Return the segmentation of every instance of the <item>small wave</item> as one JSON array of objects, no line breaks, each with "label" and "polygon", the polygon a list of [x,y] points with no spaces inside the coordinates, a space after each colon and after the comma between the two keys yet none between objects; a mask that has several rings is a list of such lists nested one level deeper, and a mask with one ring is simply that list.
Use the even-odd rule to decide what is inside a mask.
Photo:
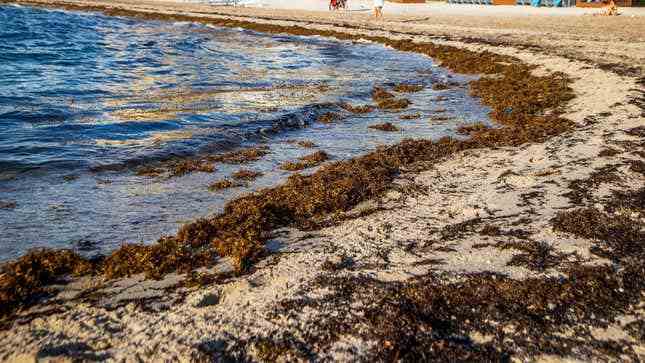
[{"label": "small wave", "polygon": [[196,133],[195,131],[170,131],[166,132],[158,132],[151,134],[148,138],[138,139],[119,140],[99,139],[95,140],[95,144],[100,147],[119,147],[140,146],[145,147],[158,146],[164,143],[174,141],[190,139],[194,137]]}]

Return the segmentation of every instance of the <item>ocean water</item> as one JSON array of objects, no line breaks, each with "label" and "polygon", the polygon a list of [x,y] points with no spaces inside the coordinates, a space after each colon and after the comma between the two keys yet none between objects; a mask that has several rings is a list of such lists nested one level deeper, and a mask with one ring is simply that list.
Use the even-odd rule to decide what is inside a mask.
[{"label": "ocean water", "polygon": [[[92,14],[0,5],[0,231],[0,261],[16,257],[29,249],[41,247],[72,248],[86,254],[104,253],[126,242],[153,242],[163,235],[173,234],[182,223],[220,211],[225,202],[242,194],[276,184],[290,175],[277,166],[312,152],[287,141],[311,140],[337,160],[354,157],[406,138],[437,138],[454,134],[457,126],[487,120],[488,109],[468,95],[467,78],[445,71],[425,56],[392,50],[378,44],[334,40],[330,38],[264,34],[245,30],[218,28],[200,24],[145,21]],[[135,175],[138,167],[158,161],[226,151],[260,144],[268,146],[270,155],[243,167],[264,172],[263,176],[245,187],[213,193],[206,186],[233,173],[241,166],[217,164],[215,173],[194,173],[175,178],[152,178]],[[342,101],[356,105],[372,103],[370,95],[374,85],[392,86],[404,82],[426,85],[422,92],[403,95],[412,101],[410,108],[402,112],[377,111],[361,115],[350,114],[337,106]],[[367,126],[392,121],[404,130],[390,133],[371,130]],[[328,124],[316,122],[318,115],[337,111],[344,119]],[[440,91],[432,89],[433,83],[451,81],[463,85]],[[419,113],[419,119],[401,120],[401,115]]]}]

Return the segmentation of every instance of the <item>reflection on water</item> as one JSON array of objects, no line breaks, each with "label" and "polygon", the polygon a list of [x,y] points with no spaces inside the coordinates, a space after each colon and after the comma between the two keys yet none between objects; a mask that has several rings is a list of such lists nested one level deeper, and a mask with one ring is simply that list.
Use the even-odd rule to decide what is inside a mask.
[{"label": "reflection on water", "polygon": [[[421,55],[399,52],[375,44],[342,42],[324,38],[261,34],[237,29],[222,29],[198,24],[151,22],[95,15],[0,5],[0,219],[0,259],[12,258],[33,247],[69,247],[92,253],[109,250],[126,241],[153,241],[163,234],[173,234],[181,223],[219,211],[226,201],[247,192],[278,183],[290,174],[278,166],[314,151],[300,147],[296,141],[311,140],[335,160],[357,156],[382,145],[395,143],[405,138],[435,138],[454,133],[455,125],[485,120],[487,111],[467,94],[466,79],[449,74]],[[237,171],[240,166],[215,163],[215,173],[193,173],[174,178],[137,176],[135,171],[142,165],[170,159],[213,153],[260,144],[269,146],[269,155],[244,167],[264,172],[263,176],[247,186],[209,193],[208,185]],[[344,101],[356,105],[372,104],[371,91],[376,84],[390,87],[403,81],[427,86],[419,93],[396,95],[413,101],[409,109],[399,112],[350,113],[337,106]],[[367,126],[391,121],[404,131],[388,133],[371,130]],[[459,87],[438,91],[431,89],[434,82],[461,82]],[[338,113],[341,119],[331,123],[316,122],[319,116],[328,112]]]}]

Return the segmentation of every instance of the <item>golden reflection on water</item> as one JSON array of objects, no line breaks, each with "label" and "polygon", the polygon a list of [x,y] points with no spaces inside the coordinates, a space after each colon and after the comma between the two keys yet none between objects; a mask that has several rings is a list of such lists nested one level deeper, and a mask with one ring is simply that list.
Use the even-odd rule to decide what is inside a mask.
[{"label": "golden reflection on water", "polygon": [[[115,96],[96,100],[106,111],[98,118],[81,120],[87,123],[155,122],[176,120],[187,115],[231,114],[256,113],[258,119],[271,112],[314,104],[329,96],[339,96],[346,92],[352,77],[332,66],[317,65],[306,70],[282,68],[277,72],[273,72],[265,66],[252,62],[248,64],[241,63],[239,59],[255,59],[280,64],[283,53],[298,45],[289,43],[277,43],[274,39],[255,37],[251,45],[248,37],[229,33],[213,32],[206,28],[201,28],[209,37],[202,46],[206,49],[210,46],[217,49],[212,50],[215,56],[222,41],[227,44],[226,54],[237,54],[237,57],[196,57],[191,59],[192,64],[186,64],[186,58],[179,56],[172,41],[157,41],[154,45],[162,56],[157,62],[162,65],[153,67],[143,62],[127,62],[135,57],[144,57],[150,52],[150,48],[132,49],[132,43],[125,40],[132,37],[123,37],[112,29],[97,27],[97,32],[103,34],[105,43],[113,50],[111,64],[128,64],[127,72],[131,80],[127,82],[106,82],[102,84],[104,90]],[[170,141],[183,140],[218,131],[211,128],[199,129],[191,126],[191,130],[155,132],[138,139],[124,140],[99,139],[95,141],[99,147],[157,146]],[[183,86],[198,83],[200,79],[199,69],[213,66],[214,61],[216,66],[228,70],[225,80],[240,83],[256,83],[267,81],[278,85],[270,87],[211,88],[199,89]],[[155,39],[159,33],[169,34],[186,32],[181,26],[168,25],[154,30],[144,27],[132,27],[129,31],[141,35],[143,39]],[[119,69],[110,69],[109,64],[102,64],[97,71],[107,74],[118,74]],[[172,72],[162,72],[164,68],[181,70],[181,80]],[[294,79],[307,83],[295,85],[285,83]],[[331,87],[326,83],[319,80],[333,79],[335,86]],[[171,85],[178,85],[173,88],[159,88]],[[203,64],[196,68],[194,62]],[[230,37],[240,38],[232,42]],[[285,84],[280,84],[280,80],[284,80]]]},{"label": "golden reflection on water", "polygon": [[174,119],[183,114],[200,115],[216,112],[231,114],[252,111],[262,112],[268,110],[289,107],[296,107],[308,105],[319,100],[322,95],[328,94],[334,89],[324,84],[306,84],[304,85],[284,85],[270,88],[222,89],[200,90],[189,89],[161,90],[154,91],[150,89],[145,92],[148,96],[144,97],[128,97],[106,101],[109,106],[117,109],[108,113],[109,118],[116,122],[143,121],[157,121]]}]

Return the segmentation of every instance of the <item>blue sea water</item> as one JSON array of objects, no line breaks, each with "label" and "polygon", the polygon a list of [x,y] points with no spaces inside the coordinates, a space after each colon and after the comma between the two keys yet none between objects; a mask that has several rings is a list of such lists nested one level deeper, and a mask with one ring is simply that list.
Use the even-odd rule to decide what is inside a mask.
[{"label": "blue sea water", "polygon": [[[487,120],[488,110],[468,95],[467,80],[436,66],[431,59],[418,54],[401,52],[367,42],[338,41],[330,38],[263,34],[247,30],[218,28],[201,24],[146,21],[93,14],[0,5],[0,230],[0,260],[13,258],[35,247],[72,248],[90,254],[106,252],[125,242],[151,242],[165,234],[172,234],[184,222],[218,212],[227,200],[248,192],[278,183],[291,173],[278,169],[280,164],[312,152],[286,141],[311,140],[337,160],[353,157],[406,138],[436,138],[454,134],[457,125]],[[237,170],[240,166],[218,165],[215,173],[194,173],[176,179],[139,177],[134,172],[142,164],[170,158],[224,151],[265,143],[272,153],[247,167],[264,172],[264,176],[248,186],[218,193],[208,192],[207,186]],[[371,104],[370,92],[375,85],[391,86],[403,81],[426,85],[424,91],[406,95],[414,104],[403,112],[377,112],[361,115],[351,115],[338,107],[338,103]],[[403,132],[387,133],[367,129],[369,125],[390,121],[400,126]],[[345,118],[330,125],[316,122],[319,114],[338,111]],[[459,82],[465,86],[442,91],[431,90],[433,82]],[[420,113],[419,119],[400,120],[402,114]]]}]

